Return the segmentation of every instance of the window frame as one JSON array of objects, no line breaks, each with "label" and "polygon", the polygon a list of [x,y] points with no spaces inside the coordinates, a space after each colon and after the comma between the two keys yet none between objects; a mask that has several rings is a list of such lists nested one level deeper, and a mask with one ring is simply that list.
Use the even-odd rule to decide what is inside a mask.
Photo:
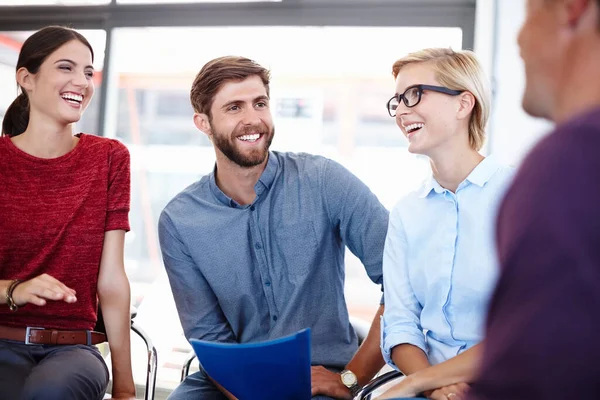
[{"label": "window frame", "polygon": [[[103,75],[110,78],[113,32],[115,28],[136,27],[221,26],[314,26],[399,27],[457,27],[462,29],[463,35],[462,49],[473,49],[475,29],[476,0],[373,0],[369,1],[353,0],[283,0],[279,2],[217,3],[145,4],[124,4],[112,0],[109,4],[91,5],[0,6],[0,31],[29,31],[53,24],[70,26],[77,29],[101,29],[106,31],[105,55]],[[112,83],[109,78],[101,87],[99,92],[98,135],[105,135],[106,130],[107,103]]]}]

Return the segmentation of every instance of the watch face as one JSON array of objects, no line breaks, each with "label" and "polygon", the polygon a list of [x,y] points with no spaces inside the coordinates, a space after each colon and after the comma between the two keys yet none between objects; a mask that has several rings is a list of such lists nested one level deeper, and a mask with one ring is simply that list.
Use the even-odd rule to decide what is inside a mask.
[{"label": "watch face", "polygon": [[346,371],[342,373],[341,377],[342,381],[345,386],[350,387],[356,384],[357,383],[357,379],[355,375],[355,374],[350,371]]}]

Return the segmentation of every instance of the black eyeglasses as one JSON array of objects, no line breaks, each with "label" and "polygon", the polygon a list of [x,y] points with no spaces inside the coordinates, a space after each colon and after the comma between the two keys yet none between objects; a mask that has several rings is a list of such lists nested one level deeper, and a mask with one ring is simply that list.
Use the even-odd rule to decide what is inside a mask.
[{"label": "black eyeglasses", "polygon": [[450,89],[445,87],[417,84],[419,85],[414,85],[406,89],[404,93],[396,95],[389,100],[387,104],[387,111],[391,117],[396,117],[396,110],[402,100],[408,109],[414,107],[421,101],[423,91],[426,90],[442,93],[454,96],[461,94],[464,91]]}]

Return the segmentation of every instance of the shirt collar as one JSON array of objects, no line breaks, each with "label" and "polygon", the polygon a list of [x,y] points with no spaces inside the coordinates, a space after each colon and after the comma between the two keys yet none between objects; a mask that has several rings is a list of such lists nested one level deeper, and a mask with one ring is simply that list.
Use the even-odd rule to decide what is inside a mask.
[{"label": "shirt collar", "polygon": [[489,155],[481,161],[469,175],[466,180],[481,187],[483,187],[492,177],[495,173],[501,166],[493,155]]},{"label": "shirt collar", "polygon": [[[465,186],[465,182],[471,183],[476,185],[482,187],[488,182],[500,167],[500,165],[497,161],[494,156],[490,155],[483,159],[473,170],[467,177],[464,182],[459,185],[459,190]],[[443,193],[445,190],[435,179],[432,174],[424,183],[419,195],[420,199],[426,197],[433,190],[437,193]]]},{"label": "shirt collar", "polygon": [[[277,157],[273,152],[269,152],[267,164],[256,185],[255,184],[255,189],[258,197],[264,190],[270,189],[275,179],[279,166],[279,161]],[[261,189],[258,183],[262,184],[263,188]]]},{"label": "shirt collar", "polygon": [[424,183],[418,198],[424,198],[429,195],[429,193],[434,189],[436,193],[440,193],[445,190],[435,179],[432,174]]},{"label": "shirt collar", "polygon": [[[255,186],[255,191],[257,196],[255,202],[265,191],[270,189],[275,179],[279,166],[279,162],[276,155],[272,152],[269,152],[268,156],[268,160],[264,170]],[[218,201],[230,207],[239,208],[244,208],[244,206],[240,206],[237,202],[225,194],[217,185],[215,176],[217,168],[216,162],[213,170],[209,175],[209,184],[212,192]]]}]

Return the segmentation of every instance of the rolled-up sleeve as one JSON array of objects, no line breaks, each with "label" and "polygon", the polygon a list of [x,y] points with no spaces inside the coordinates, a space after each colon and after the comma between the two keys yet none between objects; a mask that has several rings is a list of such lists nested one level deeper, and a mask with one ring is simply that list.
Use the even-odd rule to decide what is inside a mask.
[{"label": "rolled-up sleeve", "polygon": [[381,341],[382,353],[386,362],[396,368],[391,356],[393,347],[402,344],[409,344],[419,347],[427,354],[425,339],[420,322],[422,307],[415,295],[414,291],[409,278],[408,263],[407,243],[402,220],[401,211],[402,203],[399,203],[393,210],[390,216],[389,225],[384,247],[383,262],[385,309],[381,325]]},{"label": "rolled-up sleeve", "polygon": [[186,246],[179,236],[173,222],[167,213],[163,212],[159,219],[158,232],[164,263],[179,316],[185,335],[188,340],[192,338],[196,339],[219,342],[237,342],[235,336],[223,313],[216,296],[203,275],[189,254]]}]

